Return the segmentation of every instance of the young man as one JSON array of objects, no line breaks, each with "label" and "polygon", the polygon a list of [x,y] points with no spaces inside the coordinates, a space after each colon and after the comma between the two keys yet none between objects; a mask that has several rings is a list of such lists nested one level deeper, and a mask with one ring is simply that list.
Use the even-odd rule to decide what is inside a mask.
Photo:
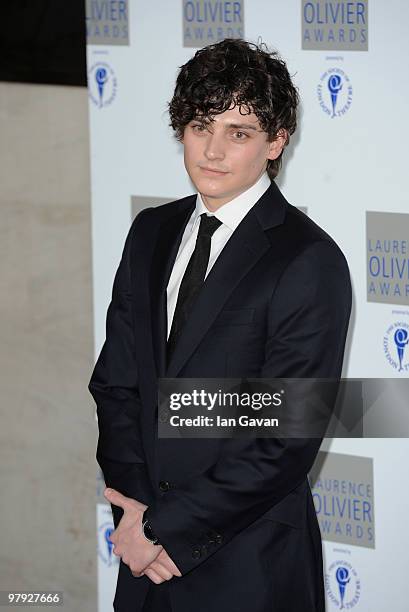
[{"label": "young man", "polygon": [[116,529],[112,535],[114,553],[121,557],[114,609],[120,612],[209,612],[324,612],[322,552],[320,534],[307,476],[318,451],[321,439],[164,439],[157,435],[157,387],[159,378],[309,378],[336,378],[340,376],[351,305],[351,289],[347,262],[333,240],[309,218],[286,201],[274,181],[279,170],[284,149],[296,127],[297,94],[284,62],[275,54],[242,40],[226,40],[200,50],[181,68],[170,105],[171,124],[184,147],[185,167],[198,193],[139,213],[130,229],[115,280],[107,318],[106,340],[88,386],[97,404],[99,431],[97,458],[107,485],[106,497],[112,504]]}]

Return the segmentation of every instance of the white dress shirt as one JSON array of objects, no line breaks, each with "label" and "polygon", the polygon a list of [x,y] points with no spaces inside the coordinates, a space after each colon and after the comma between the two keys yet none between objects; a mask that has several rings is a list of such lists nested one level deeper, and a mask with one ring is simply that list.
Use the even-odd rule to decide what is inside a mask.
[{"label": "white dress shirt", "polygon": [[255,184],[245,191],[213,212],[208,210],[199,192],[197,195],[195,208],[185,228],[174,265],[172,270],[167,288],[167,306],[168,324],[167,337],[169,337],[180,285],[188,263],[195,247],[200,221],[200,215],[205,212],[209,216],[213,215],[222,222],[212,236],[209,260],[205,278],[214,264],[218,256],[238,225],[249,211],[256,203],[271,184],[268,174],[264,172]]}]

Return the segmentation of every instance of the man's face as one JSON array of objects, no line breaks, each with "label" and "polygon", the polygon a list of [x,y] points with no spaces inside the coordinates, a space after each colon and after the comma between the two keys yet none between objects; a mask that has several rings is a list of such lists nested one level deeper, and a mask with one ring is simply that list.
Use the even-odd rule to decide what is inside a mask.
[{"label": "man's face", "polygon": [[185,167],[193,183],[202,196],[209,210],[215,210],[252,186],[266,169],[268,159],[274,159],[279,156],[285,142],[285,132],[272,142],[267,142],[267,134],[262,130],[255,114],[241,114],[238,106],[212,117],[214,121],[204,124],[199,120],[192,120],[185,128],[183,138]]}]

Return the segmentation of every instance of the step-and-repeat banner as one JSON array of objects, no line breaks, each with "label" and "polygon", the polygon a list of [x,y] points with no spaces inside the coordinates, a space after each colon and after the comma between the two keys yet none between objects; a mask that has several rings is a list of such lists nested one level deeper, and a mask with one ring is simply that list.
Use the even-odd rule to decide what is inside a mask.
[{"label": "step-and-repeat banner", "polygon": [[[409,81],[405,75],[409,49],[409,3],[399,0],[327,1],[225,0],[87,0],[88,74],[91,143],[95,356],[99,355],[105,336],[105,319],[115,273],[131,221],[139,210],[195,192],[184,170],[182,148],[168,127],[167,104],[172,94],[178,69],[198,48],[227,37],[243,37],[255,43],[260,39],[283,55],[303,100],[298,131],[287,149],[278,182],[288,201],[298,206],[335,238],[348,259],[353,282],[354,302],[343,375],[352,378],[395,379],[409,377],[409,199],[407,162]],[[371,612],[392,608],[397,612],[408,610],[407,576],[409,488],[406,481],[409,447],[405,438],[343,439],[325,440],[310,477],[324,544],[327,610],[350,609]],[[97,520],[99,579],[99,612],[111,611],[118,565],[108,538],[113,526],[110,508],[102,498],[103,479],[97,476]]]}]

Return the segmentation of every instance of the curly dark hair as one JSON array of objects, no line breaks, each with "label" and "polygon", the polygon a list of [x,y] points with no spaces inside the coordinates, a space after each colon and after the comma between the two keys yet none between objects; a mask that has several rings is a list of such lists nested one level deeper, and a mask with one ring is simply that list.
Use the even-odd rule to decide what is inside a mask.
[{"label": "curly dark hair", "polygon": [[[178,140],[182,141],[185,127],[192,120],[199,117],[203,120],[211,122],[212,117],[238,105],[242,114],[253,112],[257,117],[261,127],[267,134],[267,140],[271,143],[284,128],[286,135],[285,147],[297,126],[296,114],[299,97],[297,90],[293,84],[285,63],[275,51],[269,51],[265,43],[254,44],[241,39],[225,39],[220,42],[205,47],[197,51],[187,63],[180,67],[172,100],[168,104],[172,127]],[[267,171],[271,181],[276,177],[281,167],[282,153],[276,160],[268,160]]]}]

